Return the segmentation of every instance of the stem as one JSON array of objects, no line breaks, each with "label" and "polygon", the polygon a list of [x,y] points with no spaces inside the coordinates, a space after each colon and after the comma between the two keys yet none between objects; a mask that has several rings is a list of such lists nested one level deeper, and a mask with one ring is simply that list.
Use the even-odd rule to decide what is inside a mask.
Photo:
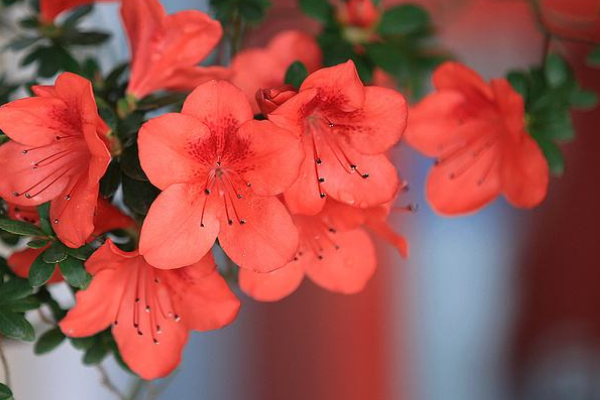
[{"label": "stem", "polygon": [[133,387],[129,396],[124,399],[126,400],[137,400],[143,389],[145,385],[145,381],[139,378],[138,379],[136,383]]},{"label": "stem", "polygon": [[101,382],[104,387],[110,392],[116,396],[120,400],[128,400],[118,389],[112,382],[109,377],[107,372],[100,363],[96,368],[99,372],[101,376]]},{"label": "stem", "polygon": [[4,371],[5,377],[5,381],[6,385],[10,387],[11,385],[11,380],[10,371],[7,358],[6,357],[2,344],[2,336],[0,336],[0,360],[2,364]]}]

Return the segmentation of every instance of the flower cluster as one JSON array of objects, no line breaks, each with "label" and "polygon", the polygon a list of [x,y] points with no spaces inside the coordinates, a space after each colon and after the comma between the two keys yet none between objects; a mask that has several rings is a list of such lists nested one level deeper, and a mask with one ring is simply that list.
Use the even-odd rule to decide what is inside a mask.
[{"label": "flower cluster", "polygon": [[[26,277],[32,294],[50,298],[43,285],[66,281],[75,291],[75,305],[67,311],[54,304],[57,336],[75,338],[100,337],[117,346],[116,354],[142,379],[167,376],[179,363],[189,332],[220,329],[234,321],[241,304],[229,285],[236,282],[243,293],[259,301],[277,301],[296,291],[305,276],[321,287],[337,293],[352,294],[362,290],[376,271],[377,259],[373,234],[393,245],[403,257],[408,257],[408,242],[387,223],[393,211],[415,211],[416,205],[398,206],[397,199],[409,186],[400,178],[389,153],[401,140],[435,161],[426,184],[426,197],[433,210],[442,215],[461,215],[477,211],[502,195],[515,207],[533,208],[545,200],[552,166],[549,154],[560,153],[554,142],[571,136],[550,127],[555,114],[569,117],[569,100],[583,102],[590,97],[573,80],[565,63],[549,56],[545,67],[485,82],[476,72],[457,62],[445,62],[414,44],[430,37],[429,17],[422,8],[406,4],[385,10],[372,0],[339,1],[311,8],[311,2],[302,2],[307,11],[325,24],[319,39],[293,29],[280,32],[263,48],[244,48],[214,62],[212,57],[237,47],[236,31],[245,25],[242,9],[216,11],[219,21],[202,12],[189,10],[168,15],[158,0],[120,0],[120,10],[131,53],[128,79],[121,79],[124,68],[117,68],[105,78],[93,66],[59,74],[52,85],[32,85],[32,96],[0,106],[0,169],[4,174],[0,182],[0,230],[33,238],[26,249],[19,248],[7,259],[8,273],[0,269],[0,281],[20,285]],[[54,26],[62,13],[93,0],[42,0],[35,25],[56,48],[76,19]],[[409,107],[397,84],[416,96],[419,82],[400,82],[413,65],[397,66],[406,57],[434,66],[433,92]],[[22,307],[11,313],[24,320]],[[140,205],[131,201],[131,192],[142,200]],[[232,19],[236,29],[221,24]],[[218,269],[214,259],[225,261]]]}]

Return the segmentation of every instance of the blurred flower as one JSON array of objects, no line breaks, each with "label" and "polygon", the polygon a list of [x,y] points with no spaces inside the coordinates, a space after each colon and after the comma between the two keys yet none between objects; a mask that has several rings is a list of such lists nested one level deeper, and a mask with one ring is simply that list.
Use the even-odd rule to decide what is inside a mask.
[{"label": "blurred flower", "polygon": [[118,1],[116,0],[40,0],[39,4],[40,8],[41,19],[45,22],[52,23],[56,17],[63,12],[73,8],[94,3],[95,1],[101,2]]},{"label": "blurred flower", "polygon": [[510,85],[506,79],[494,79],[488,86],[477,73],[458,63],[448,62],[437,68],[433,78],[436,92],[428,96],[411,110],[406,139],[410,145],[426,155],[437,158],[436,164],[431,171],[427,183],[427,198],[432,207],[441,214],[453,215],[473,212],[488,204],[502,193],[513,206],[528,208],[538,205],[546,196],[549,177],[548,165],[537,143],[525,130],[525,117],[523,99]]},{"label": "blurred flower", "polygon": [[218,66],[202,67],[196,65],[206,58],[222,37],[222,28],[220,23],[200,11],[189,10],[167,15],[159,0],[123,0],[121,13],[128,37],[132,53],[131,72],[127,93],[139,99],[159,90],[191,91],[200,84],[214,78],[228,76],[228,70]]},{"label": "blurred flower", "polygon": [[364,28],[371,28],[378,22],[381,13],[379,9],[372,0],[349,0],[347,1],[342,1],[338,2],[337,11],[337,15],[338,19],[342,25]]},{"label": "blurred flower", "polygon": [[286,204],[295,213],[314,215],[322,209],[327,195],[341,202],[363,208],[380,205],[391,200],[396,193],[399,183],[396,170],[384,153],[398,142],[405,129],[407,115],[406,104],[402,95],[390,89],[375,87],[363,87],[352,60],[334,67],[322,69],[310,75],[303,83],[298,94],[269,114],[269,119],[277,125],[292,132],[302,139],[306,155],[298,179],[285,193]]},{"label": "blurred flower", "polygon": [[320,48],[313,37],[302,32],[289,30],[281,32],[274,37],[265,48],[252,48],[241,51],[233,58],[231,67],[233,72],[231,81],[243,91],[251,102],[254,113],[259,113],[260,110],[254,96],[258,90],[276,87],[283,85],[286,72],[289,66],[296,61],[302,62],[310,73],[316,70],[322,66],[322,56]]},{"label": "blurred flower", "polygon": [[109,240],[86,261],[86,269],[93,277],[90,286],[85,290],[77,291],[76,304],[59,324],[62,331],[69,337],[88,337],[104,330],[112,325],[112,332],[123,359],[132,370],[144,379],[153,379],[165,376],[179,365],[182,350],[187,340],[189,330],[204,331],[218,329],[232,322],[237,315],[240,304],[216,269],[212,255],[208,254],[200,261],[187,267],[166,271],[153,268],[136,252],[123,252]]},{"label": "blurred flower", "polygon": [[198,87],[185,101],[181,114],[167,114],[151,120],[142,127],[138,140],[141,165],[152,183],[163,191],[152,205],[142,228],[140,246],[140,252],[150,264],[160,268],[180,267],[197,261],[210,251],[218,235],[220,246],[239,267],[263,271],[270,271],[282,266],[292,259],[298,244],[297,232],[285,207],[275,196],[287,189],[297,177],[303,154],[299,139],[268,121],[255,121],[247,98],[239,89],[225,81],[212,81]]},{"label": "blurred flower", "polygon": [[0,128],[13,140],[0,147],[0,169],[7,175],[0,182],[0,196],[9,202],[21,206],[35,206],[51,201],[50,216],[59,239],[69,247],[81,247],[94,230],[93,217],[97,202],[100,181],[111,159],[106,136],[109,130],[98,114],[90,82],[74,74],[64,73],[57,78],[55,86],[34,86],[33,90],[39,97],[21,99],[0,107]]}]

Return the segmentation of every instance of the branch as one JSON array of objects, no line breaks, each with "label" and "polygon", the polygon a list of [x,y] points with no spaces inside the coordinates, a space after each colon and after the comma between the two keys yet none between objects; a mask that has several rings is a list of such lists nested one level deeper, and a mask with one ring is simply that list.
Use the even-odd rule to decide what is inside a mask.
[{"label": "branch", "polygon": [[127,397],[121,393],[118,389],[112,382],[109,377],[107,372],[100,363],[96,368],[99,372],[101,376],[101,382],[104,387],[110,392],[116,396],[120,400],[127,400]]}]

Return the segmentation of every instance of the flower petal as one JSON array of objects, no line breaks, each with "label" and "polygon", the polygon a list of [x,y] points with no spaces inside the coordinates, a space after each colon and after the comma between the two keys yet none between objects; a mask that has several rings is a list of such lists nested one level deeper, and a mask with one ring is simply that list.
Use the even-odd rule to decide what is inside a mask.
[{"label": "flower petal", "polygon": [[274,271],[266,273],[259,273],[245,269],[240,269],[239,274],[239,281],[240,289],[249,296],[256,300],[260,301],[269,302],[281,300],[295,291],[301,283],[305,274],[304,270],[298,262],[292,261],[285,266]]},{"label": "flower petal", "polygon": [[347,112],[362,108],[365,100],[365,92],[364,87],[359,77],[353,62],[350,60],[345,63],[330,67],[321,69],[313,73],[307,77],[301,86],[300,92],[310,89],[315,88],[319,90],[320,96],[328,98],[330,102],[334,102],[339,109]]},{"label": "flower petal", "polygon": [[236,221],[230,225],[222,214],[221,229],[219,233],[219,243],[227,255],[238,265],[243,268],[247,268],[259,272],[268,272],[284,266],[293,258],[298,247],[298,232],[288,212],[281,202],[276,197],[262,197],[254,195],[249,195],[236,202],[236,209],[240,219],[246,220],[243,225]]},{"label": "flower petal", "polygon": [[142,227],[140,242],[140,254],[152,265],[158,268],[167,269],[182,267],[197,262],[209,252],[215,241],[220,225],[211,201],[207,199],[206,195],[193,186],[182,184],[175,184],[166,188],[158,197],[152,205]]},{"label": "flower petal", "polygon": [[242,140],[247,140],[248,144],[247,150],[249,154],[244,160],[241,174],[246,182],[250,182],[252,186],[252,191],[260,195],[266,196],[279,194],[291,186],[298,177],[300,165],[304,159],[304,152],[300,139],[290,132],[280,128],[269,121],[256,121],[252,120],[243,124],[238,131],[238,137]]},{"label": "flower petal", "polygon": [[206,179],[206,173],[202,173],[202,166],[199,161],[203,155],[199,154],[193,155],[194,145],[205,140],[210,136],[210,132],[206,126],[196,118],[182,114],[170,113],[152,119],[144,124],[140,130],[138,138],[139,154],[141,166],[151,182],[159,188],[163,189],[172,184],[187,182],[195,178]]},{"label": "flower petal", "polygon": [[478,105],[487,104],[493,99],[493,93],[490,87],[476,72],[460,63],[454,62],[445,62],[434,71],[433,78],[434,85],[439,91],[446,90],[450,90],[457,91],[464,94],[470,106],[477,107]]},{"label": "flower petal", "polygon": [[[15,252],[7,259],[7,264],[16,275],[27,280],[31,266],[37,257],[43,253],[49,246],[49,245],[39,249],[35,249],[27,248],[23,250]],[[48,283],[57,283],[62,281],[63,279],[58,268],[56,268]]]},{"label": "flower petal", "polygon": [[234,131],[243,123],[254,118],[249,102],[240,89],[225,81],[215,81],[213,80],[202,85],[195,89],[187,98],[183,105],[182,114],[194,116],[209,127],[213,134],[217,132],[226,136],[229,132]]},{"label": "flower petal", "polygon": [[362,291],[375,272],[377,262],[375,249],[371,239],[363,229],[357,229],[346,232],[339,232],[335,237],[336,243],[340,248],[336,250],[332,248],[323,255],[323,259],[315,259],[308,267],[306,271],[307,275],[313,282],[326,289],[335,292],[347,294],[353,294]]},{"label": "flower petal", "polygon": [[548,164],[543,154],[534,139],[524,132],[520,144],[514,144],[513,148],[506,150],[501,171],[502,190],[505,196],[510,203],[517,207],[530,208],[537,206],[543,201],[547,194],[549,179],[549,169]]}]

